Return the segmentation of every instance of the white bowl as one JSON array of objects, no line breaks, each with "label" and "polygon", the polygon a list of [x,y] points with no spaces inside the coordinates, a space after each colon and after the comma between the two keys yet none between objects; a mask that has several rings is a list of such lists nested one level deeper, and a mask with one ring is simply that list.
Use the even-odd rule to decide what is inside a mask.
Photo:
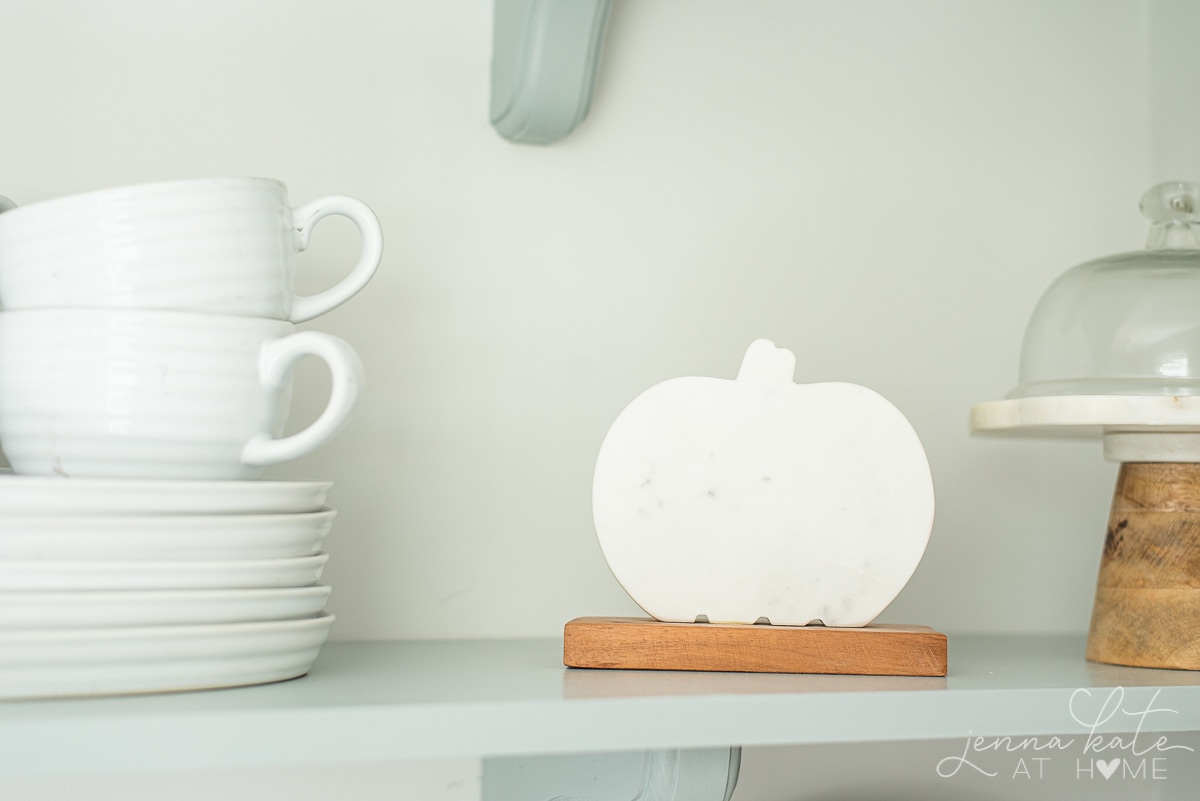
[{"label": "white bowl", "polygon": [[332,526],[335,509],[307,513],[247,515],[93,516],[66,517],[0,516],[0,560],[152,560],[165,561],[188,560],[252,560],[307,556],[318,553]]},{"label": "white bowl", "polygon": [[76,628],[205,624],[297,619],[313,617],[322,612],[331,591],[327,584],[307,587],[267,589],[170,590],[53,592],[0,592],[0,631]]}]

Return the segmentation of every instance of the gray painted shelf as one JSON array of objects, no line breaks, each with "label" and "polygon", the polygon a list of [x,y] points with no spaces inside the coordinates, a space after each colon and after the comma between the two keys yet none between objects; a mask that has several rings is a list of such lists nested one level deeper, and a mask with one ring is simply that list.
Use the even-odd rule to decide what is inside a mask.
[{"label": "gray painted shelf", "polygon": [[[950,636],[950,673],[945,679],[566,670],[561,664],[561,640],[504,640],[328,643],[308,677],[267,686],[166,695],[0,703],[0,777],[110,773],[299,764],[342,764],[383,760],[605,752],[649,749],[920,740],[977,736],[1074,734],[1107,703],[1120,703],[1100,732],[1200,731],[1200,673],[1123,668],[1085,662],[1083,638]],[[1150,708],[1169,711],[1133,714]]]}]

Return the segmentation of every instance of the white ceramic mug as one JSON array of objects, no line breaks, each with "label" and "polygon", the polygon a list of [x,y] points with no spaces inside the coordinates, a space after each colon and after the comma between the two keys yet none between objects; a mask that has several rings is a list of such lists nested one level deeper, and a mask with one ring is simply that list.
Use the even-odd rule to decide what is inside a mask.
[{"label": "white ceramic mug", "polygon": [[[363,379],[361,362],[353,349],[341,339],[321,332],[295,332],[292,323],[260,318],[136,310],[56,309],[0,312],[0,446],[17,474],[160,479],[247,479],[260,477],[266,466],[307,454],[337,434],[348,420],[357,402]],[[293,435],[282,437],[291,403],[293,367],[310,354],[327,362],[333,386],[326,408],[310,426]]]},{"label": "white ceramic mug", "polygon": [[[319,316],[345,302],[365,286],[376,272],[382,255],[382,232],[375,214],[361,201],[345,196],[324,197],[293,209],[283,184],[272,179],[238,178],[167,182],[101,190],[11,208],[0,215],[0,305],[6,309],[106,307],[177,310],[271,318],[301,322]],[[357,226],[363,244],[356,264],[341,282],[315,296],[297,297],[294,288],[296,254],[307,247],[314,224],[331,214],[347,217]]]}]

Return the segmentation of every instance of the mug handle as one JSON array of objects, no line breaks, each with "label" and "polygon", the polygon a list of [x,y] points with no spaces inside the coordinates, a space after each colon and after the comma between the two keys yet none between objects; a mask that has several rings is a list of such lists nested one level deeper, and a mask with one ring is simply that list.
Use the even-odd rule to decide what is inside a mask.
[{"label": "mug handle", "polygon": [[295,297],[289,321],[297,323],[313,319],[337,307],[355,295],[371,280],[381,262],[383,243],[382,230],[377,217],[365,203],[349,196],[328,196],[310,202],[293,210],[293,220],[298,252],[307,248],[312,229],[318,221],[329,216],[340,215],[352,220],[359,232],[363,243],[358,262],[346,277],[333,287],[315,295]]},{"label": "mug handle", "polygon": [[244,464],[261,467],[290,460],[311,452],[334,437],[348,422],[357,404],[364,380],[364,370],[359,356],[349,344],[340,338],[321,332],[299,332],[265,343],[260,351],[259,372],[261,382],[267,389],[279,389],[287,385],[296,364],[305,356],[315,356],[323,360],[330,368],[332,389],[326,408],[314,422],[302,431],[284,438],[275,438],[263,432],[248,440],[240,455]]},{"label": "mug handle", "polygon": [[7,211],[18,207],[16,203],[8,198],[0,195],[0,212]]}]

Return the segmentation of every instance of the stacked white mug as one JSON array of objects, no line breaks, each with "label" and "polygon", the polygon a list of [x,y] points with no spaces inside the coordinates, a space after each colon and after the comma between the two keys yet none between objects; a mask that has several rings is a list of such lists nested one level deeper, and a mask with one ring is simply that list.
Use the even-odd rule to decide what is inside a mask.
[{"label": "stacked white mug", "polygon": [[[265,178],[178,181],[102,190],[9,209],[0,214],[0,445],[15,474],[0,481],[24,482],[71,508],[73,495],[108,491],[135,498],[169,530],[171,522],[150,493],[164,484],[219,498],[234,484],[262,477],[266,467],[307,454],[336,435],[348,421],[361,391],[363,370],[354,348],[336,336],[294,327],[342,304],[365,286],[381,262],[382,234],[376,217],[363,202],[344,196],[326,197],[293,209],[283,183]],[[53,625],[4,629],[3,606],[22,599],[0,595],[0,697],[159,690],[255,683],[293,676],[307,657],[289,653],[289,667],[249,674],[225,666],[206,677],[194,666],[151,680],[136,663],[107,682],[87,682],[87,659],[74,671],[46,662],[46,638],[68,640],[80,633],[58,615]],[[330,214],[348,217],[357,227],[363,243],[357,261],[339,285],[313,296],[297,297],[294,288],[296,254],[307,246],[314,224]],[[308,355],[328,364],[332,389],[324,411],[304,430],[283,437],[291,400],[293,367]],[[18,562],[5,562],[5,531],[29,531],[29,513],[15,524],[0,517],[0,592],[52,590],[95,592],[98,585],[61,579],[45,587],[11,578]],[[148,585],[190,593],[231,589],[228,579],[210,569],[211,578]],[[307,643],[326,634],[333,617],[319,610],[309,615]],[[245,511],[240,500],[225,509],[208,507],[201,513],[216,529],[225,516]],[[292,503],[285,509],[256,509],[260,516],[319,513]],[[197,509],[186,505],[178,510],[177,527],[197,526]],[[312,553],[320,565],[295,580],[316,585],[324,554]],[[237,586],[243,591],[281,588],[268,571],[258,587]],[[76,524],[81,531],[100,522],[96,511]],[[138,514],[138,503],[117,504],[122,515]],[[145,585],[117,587],[101,582],[106,591],[137,591]],[[163,560],[164,548],[148,549],[146,559]],[[67,676],[49,684],[35,677],[53,674]],[[133,636],[144,639],[155,635],[143,625]],[[234,625],[196,622],[192,611],[189,627]],[[164,644],[182,632],[157,632]],[[81,549],[94,561],[98,550]],[[80,594],[78,610],[90,599]]]}]

